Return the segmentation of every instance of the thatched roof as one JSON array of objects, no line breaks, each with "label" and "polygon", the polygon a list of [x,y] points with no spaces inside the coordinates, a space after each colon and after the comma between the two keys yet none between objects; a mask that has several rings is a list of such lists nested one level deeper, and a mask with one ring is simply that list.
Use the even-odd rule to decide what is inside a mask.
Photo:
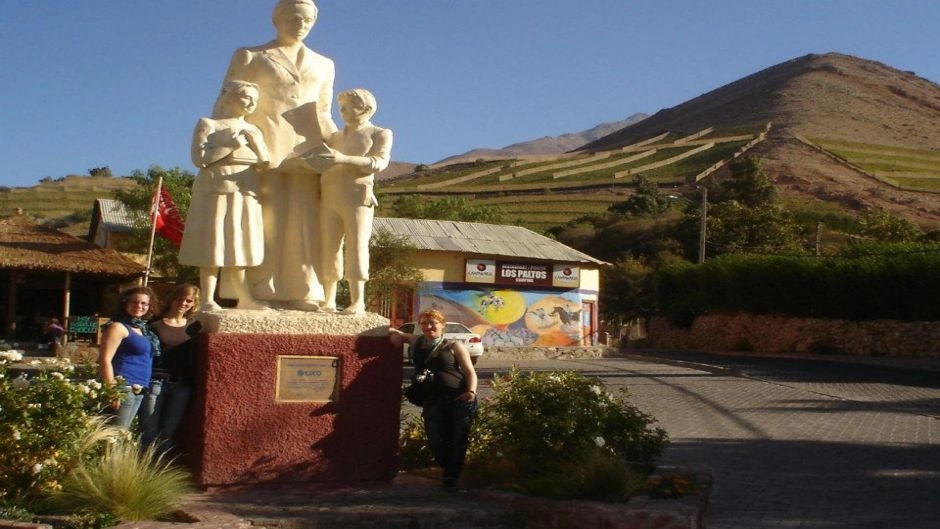
[{"label": "thatched roof", "polygon": [[40,271],[55,271],[128,277],[145,273],[143,267],[113,250],[101,248],[92,243],[57,230],[38,226],[26,215],[15,215],[0,219],[0,269],[14,269]]}]

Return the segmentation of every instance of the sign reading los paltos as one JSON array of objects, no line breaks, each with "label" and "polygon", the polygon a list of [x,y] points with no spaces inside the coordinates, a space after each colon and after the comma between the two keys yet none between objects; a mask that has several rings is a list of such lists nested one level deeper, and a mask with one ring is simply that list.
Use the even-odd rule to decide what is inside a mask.
[{"label": "sign reading los paltos", "polygon": [[574,288],[580,287],[579,267],[558,264],[552,265],[533,263],[518,263],[481,259],[467,259],[466,264],[465,282],[473,283],[563,287]]}]

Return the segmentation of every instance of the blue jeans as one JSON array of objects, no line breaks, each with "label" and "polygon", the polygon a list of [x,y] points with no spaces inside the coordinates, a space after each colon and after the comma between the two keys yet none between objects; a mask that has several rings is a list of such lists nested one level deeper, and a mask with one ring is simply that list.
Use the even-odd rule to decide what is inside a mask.
[{"label": "blue jeans", "polygon": [[158,452],[164,453],[174,448],[174,438],[185,414],[194,391],[194,386],[190,380],[165,380],[162,384],[162,390],[155,402],[152,430],[149,434],[146,441],[150,443],[156,443]]},{"label": "blue jeans", "polygon": [[135,394],[133,393],[130,386],[125,386],[120,389],[126,392],[118,410],[108,409],[106,413],[111,416],[111,421],[114,425],[124,429],[129,429],[131,426],[135,417],[138,417],[138,423],[141,431],[142,439],[150,425],[155,398],[154,389],[159,396],[160,388],[158,381],[155,389],[152,384],[147,393]]},{"label": "blue jeans", "polygon": [[141,447],[144,448],[148,447],[154,443],[158,433],[159,417],[159,410],[158,403],[160,402],[163,385],[162,381],[156,380],[152,381],[138,412],[138,421],[141,439]]},{"label": "blue jeans", "polygon": [[476,399],[470,402],[465,402],[455,399],[456,395],[432,395],[423,407],[422,415],[430,450],[437,464],[443,468],[443,476],[445,481],[456,481],[460,474],[465,458],[468,446],[470,429],[476,412],[478,403]]}]

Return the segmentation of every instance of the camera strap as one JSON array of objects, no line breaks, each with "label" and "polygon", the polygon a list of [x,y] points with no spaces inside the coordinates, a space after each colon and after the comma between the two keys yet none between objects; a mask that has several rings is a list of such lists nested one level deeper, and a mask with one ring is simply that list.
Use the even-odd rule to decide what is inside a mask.
[{"label": "camera strap", "polygon": [[[431,365],[431,362],[436,360],[440,356],[440,352],[446,347],[449,347],[451,341],[442,338],[441,341],[435,346],[431,350],[423,360],[422,364],[424,368],[435,370]],[[421,335],[415,343],[415,347],[422,351],[426,347],[427,339]]]}]

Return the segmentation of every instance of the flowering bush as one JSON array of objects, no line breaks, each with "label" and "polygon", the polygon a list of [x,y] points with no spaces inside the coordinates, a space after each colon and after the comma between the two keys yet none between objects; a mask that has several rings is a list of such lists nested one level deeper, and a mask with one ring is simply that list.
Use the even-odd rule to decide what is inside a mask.
[{"label": "flowering bush", "polygon": [[17,364],[23,360],[22,352],[14,350],[0,351],[0,501],[20,502],[34,500],[43,493],[57,490],[63,477],[85,457],[95,455],[81,450],[79,441],[93,425],[92,417],[97,415],[107,404],[119,397],[115,389],[102,387],[101,383],[92,378],[93,367],[78,368],[65,359],[51,359],[34,360],[27,365]]},{"label": "flowering bush", "polygon": [[[625,389],[615,396],[607,392],[601,380],[586,377],[575,372],[533,373],[524,374],[515,368],[507,375],[493,379],[494,395],[481,401],[472,431],[467,459],[466,476],[481,482],[511,487],[535,494],[557,497],[580,497],[618,502],[640,489],[646,473],[665,447],[667,436],[663,429],[651,427],[655,419],[641,412],[627,401],[628,394]],[[423,468],[433,464],[421,419],[411,418],[403,424],[400,455],[402,468]]]},{"label": "flowering bush", "polygon": [[495,459],[513,463],[522,478],[538,474],[547,464],[587,450],[593,446],[607,450],[628,462],[649,465],[661,454],[667,440],[667,433],[662,428],[653,428],[654,418],[640,411],[627,401],[628,393],[624,388],[617,396],[607,392],[601,380],[584,376],[576,372],[536,372],[525,374],[514,368],[507,376],[494,376],[493,385],[495,395],[481,404],[473,430],[467,464]]}]

